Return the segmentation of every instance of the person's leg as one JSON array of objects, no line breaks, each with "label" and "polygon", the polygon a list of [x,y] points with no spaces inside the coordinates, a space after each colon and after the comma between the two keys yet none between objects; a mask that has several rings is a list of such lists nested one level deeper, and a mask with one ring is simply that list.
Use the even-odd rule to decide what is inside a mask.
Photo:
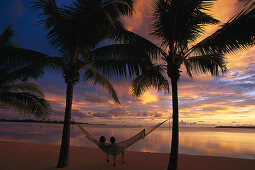
[{"label": "person's leg", "polygon": [[109,154],[107,152],[107,162],[109,162]]},{"label": "person's leg", "polygon": [[124,151],[121,152],[122,156],[122,163],[125,163],[124,158]]},{"label": "person's leg", "polygon": [[116,166],[115,159],[116,161],[116,155],[113,155],[114,159],[113,167],[114,166]]}]

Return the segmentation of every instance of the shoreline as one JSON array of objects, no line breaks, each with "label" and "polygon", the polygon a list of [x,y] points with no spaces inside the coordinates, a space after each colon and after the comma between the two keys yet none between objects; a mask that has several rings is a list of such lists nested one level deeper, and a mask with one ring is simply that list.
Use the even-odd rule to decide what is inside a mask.
[{"label": "shoreline", "polygon": [[[145,152],[125,151],[125,159],[126,163],[121,163],[120,157],[118,154],[116,161],[117,166],[112,166],[112,157],[110,157],[110,163],[106,163],[106,156],[100,149],[89,147],[70,146],[70,160],[69,167],[63,169],[71,169],[106,170],[118,169],[121,170],[159,170],[163,170],[167,169],[169,154],[167,153],[155,153]],[[36,169],[51,170],[55,169],[57,163],[60,147],[59,145],[30,143],[23,143],[0,141],[0,169]],[[209,156],[203,156],[179,154],[179,163],[178,161],[179,170],[231,170],[251,170],[255,169],[255,160],[223,157]]]}]

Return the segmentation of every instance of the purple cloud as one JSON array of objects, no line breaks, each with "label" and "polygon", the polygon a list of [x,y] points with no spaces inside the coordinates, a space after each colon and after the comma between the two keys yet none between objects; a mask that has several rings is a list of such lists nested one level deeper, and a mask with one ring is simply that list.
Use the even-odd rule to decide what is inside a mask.
[{"label": "purple cloud", "polygon": [[108,97],[97,94],[99,93],[85,92],[84,96],[86,97],[84,99],[87,101],[94,103],[107,103],[108,99]]}]

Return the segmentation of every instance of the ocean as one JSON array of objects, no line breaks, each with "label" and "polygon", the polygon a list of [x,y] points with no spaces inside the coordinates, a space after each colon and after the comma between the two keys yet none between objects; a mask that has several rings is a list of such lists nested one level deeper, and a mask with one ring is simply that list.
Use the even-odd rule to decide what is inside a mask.
[{"label": "ocean", "polygon": [[[194,155],[199,155],[218,156],[249,159],[255,159],[255,129],[218,128],[180,128],[179,145],[179,153]],[[61,142],[62,129],[63,125],[59,124],[31,123],[1,122],[0,123],[0,141],[24,142],[52,144],[60,144]],[[131,146],[128,150],[144,152],[165,153],[170,153],[171,133],[171,128],[162,127],[157,129],[143,139]],[[113,136],[116,138],[116,142],[119,142],[128,139],[144,128],[140,127],[115,127],[100,125],[81,125],[90,133],[98,139],[102,135],[106,137],[108,143],[110,137]],[[71,125],[71,145],[75,146],[96,147],[91,141],[87,140],[76,125]]]}]

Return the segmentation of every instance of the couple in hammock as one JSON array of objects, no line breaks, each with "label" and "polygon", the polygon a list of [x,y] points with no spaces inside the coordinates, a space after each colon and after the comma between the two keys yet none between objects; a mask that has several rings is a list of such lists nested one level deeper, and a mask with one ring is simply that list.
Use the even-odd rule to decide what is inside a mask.
[{"label": "couple in hammock", "polygon": [[107,154],[107,162],[109,162],[109,154],[110,154],[114,157],[114,161],[113,165],[115,166],[116,165],[115,161],[116,157],[119,153],[122,153],[122,162],[124,162],[124,150],[131,146],[137,142],[142,139],[163,124],[171,118],[169,118],[164,121],[151,127],[145,128],[138,133],[128,139],[121,142],[115,143],[115,138],[113,137],[110,138],[110,142],[112,143],[106,143],[106,138],[103,136],[101,136],[99,140],[97,139],[86,130],[83,128],[78,124],[77,125],[84,134],[86,138],[90,140],[98,146],[101,150]]},{"label": "couple in hammock", "polygon": [[121,152],[122,156],[122,163],[124,163],[124,148],[120,146],[121,145],[115,143],[115,137],[111,137],[110,140],[111,143],[106,143],[106,139],[105,136],[101,136],[99,140],[99,142],[98,147],[107,154],[107,162],[109,162],[109,154],[111,154],[113,156],[114,160],[113,166],[115,166],[116,165],[115,160],[116,160],[116,156]]}]

